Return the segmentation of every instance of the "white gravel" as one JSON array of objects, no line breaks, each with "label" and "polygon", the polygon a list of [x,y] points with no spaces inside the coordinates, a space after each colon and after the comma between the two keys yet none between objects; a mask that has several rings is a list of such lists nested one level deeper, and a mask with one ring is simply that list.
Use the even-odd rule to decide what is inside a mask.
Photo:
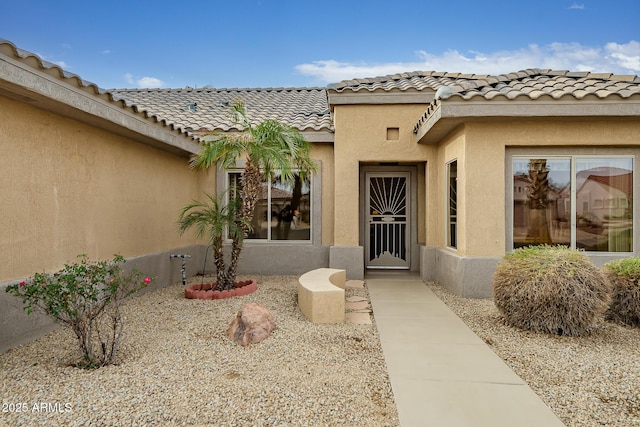
[{"label": "white gravel", "polygon": [[[307,321],[297,308],[295,287],[297,278],[289,276],[258,276],[259,290],[249,296],[213,301],[185,300],[180,284],[126,301],[127,335],[118,365],[89,371],[67,366],[77,359],[74,339],[67,330],[59,329],[38,340],[0,355],[0,426],[184,426],[336,426],[398,426],[398,417],[375,324],[316,325]],[[428,286],[528,384],[568,427],[616,426],[623,427],[640,426],[640,329],[601,322],[591,335],[583,337],[553,336],[518,330],[505,325],[492,301],[459,298],[433,283]],[[269,307],[276,319],[277,329],[262,343],[245,347],[237,346],[223,335],[241,304],[257,302]],[[347,289],[347,296],[368,296],[365,289]]]},{"label": "white gravel", "polygon": [[[75,339],[68,330],[59,329],[38,340],[0,355],[1,426],[274,426],[294,425],[299,426],[398,426],[397,413],[375,324],[369,325],[344,324],[322,325],[309,323],[297,308],[296,293],[297,278],[289,276],[258,277],[258,291],[248,296],[214,301],[188,300],[184,298],[182,284],[141,295],[124,303],[126,335],[118,365],[91,371],[69,367],[77,359]],[[247,302],[257,302],[269,308],[275,317],[277,328],[263,343],[240,347],[223,334],[239,308]],[[368,295],[365,289],[347,290],[347,296]]]},{"label": "white gravel", "polygon": [[474,300],[457,297],[440,286],[429,284],[434,293],[441,299],[523,379],[568,427],[618,426],[623,427],[640,426],[640,329],[602,322],[597,325],[589,336],[575,337],[548,335],[525,331],[506,326],[492,300]]}]

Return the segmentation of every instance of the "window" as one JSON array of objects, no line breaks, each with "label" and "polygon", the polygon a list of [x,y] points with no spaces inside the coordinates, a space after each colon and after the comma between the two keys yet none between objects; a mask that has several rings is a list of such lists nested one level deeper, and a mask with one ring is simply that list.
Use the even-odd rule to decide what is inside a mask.
[{"label": "window", "polygon": [[457,161],[455,160],[447,164],[448,201],[448,220],[447,229],[448,227],[447,245],[453,248],[457,248]]},{"label": "window", "polygon": [[595,252],[633,252],[633,156],[513,156],[513,185],[524,189],[522,193],[513,192],[513,248],[537,244],[565,245]]},{"label": "window", "polygon": [[[263,182],[261,193],[255,207],[252,224],[253,229],[247,238],[251,239],[270,240],[311,241],[311,183],[309,178],[303,179],[296,172],[294,182],[284,182],[277,173],[270,183]],[[229,171],[228,176],[228,181],[231,188],[240,186],[241,171]]]}]

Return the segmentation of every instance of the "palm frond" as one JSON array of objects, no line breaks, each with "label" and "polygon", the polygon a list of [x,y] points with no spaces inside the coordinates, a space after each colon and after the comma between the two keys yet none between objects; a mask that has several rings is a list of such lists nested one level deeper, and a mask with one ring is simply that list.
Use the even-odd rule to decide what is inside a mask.
[{"label": "palm frond", "polygon": [[246,112],[246,107],[244,101],[241,99],[235,99],[231,106],[232,121],[233,120],[235,124],[238,124],[242,126],[243,130],[251,129],[252,126],[250,121],[248,119]]},{"label": "palm frond", "polygon": [[213,195],[207,194],[208,202],[194,201],[181,209],[177,223],[180,234],[184,234],[190,228],[195,227],[196,235],[199,238],[208,234],[212,244],[221,243],[224,235],[225,230],[234,220],[235,212],[231,212],[227,205],[223,203],[224,197],[217,198]]}]

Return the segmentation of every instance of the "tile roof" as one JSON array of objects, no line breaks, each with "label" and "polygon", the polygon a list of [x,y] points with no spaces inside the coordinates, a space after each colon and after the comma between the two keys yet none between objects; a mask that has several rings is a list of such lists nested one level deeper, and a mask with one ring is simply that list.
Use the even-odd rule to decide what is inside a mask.
[{"label": "tile roof", "polygon": [[596,73],[533,69],[526,69],[518,72],[498,75],[483,75],[428,71],[419,71],[369,78],[347,80],[322,88],[244,88],[222,89],[211,88],[193,89],[119,89],[111,91],[113,97],[122,101],[136,110],[184,129],[195,132],[241,130],[233,121],[228,106],[237,99],[244,100],[249,118],[256,122],[268,119],[275,119],[301,130],[324,131],[334,131],[327,93],[333,93],[339,96],[361,93],[425,93],[430,95],[422,101],[430,106],[413,129],[415,133],[433,111],[438,103],[445,99],[468,101],[512,100],[567,99],[576,101],[594,98],[603,99],[612,97],[623,99],[640,94],[640,78],[636,76],[621,76],[608,73]]},{"label": "tile roof", "polygon": [[375,97],[374,103],[380,102],[378,95],[409,96],[414,101],[429,105],[414,127],[414,133],[418,133],[421,127],[441,104],[476,102],[508,101],[524,101],[533,106],[539,100],[566,100],[578,103],[582,100],[640,100],[640,77],[631,75],[621,76],[608,73],[598,73],[532,69],[500,75],[483,75],[428,71],[419,71],[369,78],[347,80],[322,88],[243,88],[221,89],[208,88],[196,89],[115,89],[106,91],[74,74],[16,47],[8,41],[0,39],[0,55],[4,54],[102,100],[142,116],[147,120],[164,125],[184,136],[210,131],[242,130],[233,122],[228,106],[238,99],[244,100],[250,121],[259,122],[270,118],[290,125],[301,131],[334,132],[329,102],[333,95],[342,103],[364,103],[373,101],[361,99],[357,94],[368,93]]},{"label": "tile roof", "polygon": [[[443,101],[447,103],[453,101],[500,101],[533,101],[532,105],[538,100],[567,100],[576,102],[600,99],[608,99],[621,100],[633,98],[640,99],[640,77],[632,75],[616,75],[609,73],[576,72],[553,70],[528,69],[515,73],[505,74],[497,76],[480,76],[476,75],[452,78],[444,76],[440,81],[439,91],[414,128],[414,133],[418,132],[420,128],[434,112]],[[440,89],[446,85],[446,89]]]},{"label": "tile roof", "polygon": [[533,69],[528,69],[513,73],[497,75],[485,75],[424,71],[420,71],[370,78],[347,80],[330,86],[328,90],[340,93],[368,91],[408,91],[437,90],[445,86],[449,88],[452,96],[457,96],[463,99],[469,99],[479,96],[488,100],[501,96],[507,99],[514,99],[520,96],[535,99],[546,95],[556,99],[568,96],[578,100],[592,94],[602,99],[612,95],[617,95],[624,98],[640,93],[640,77],[631,75],[615,75],[608,73],[596,73]]},{"label": "tile roof", "polygon": [[[178,150],[194,150],[200,140],[183,128],[158,118],[152,118],[126,105],[124,101],[116,99],[112,94],[93,83],[85,80],[79,76],[64,70],[57,65],[43,60],[37,55],[18,48],[10,41],[0,38],[0,60],[4,55],[7,66],[15,67],[21,75],[26,68],[35,69],[35,75],[45,75],[51,77],[59,82],[58,88],[65,88],[86,93],[97,104],[103,103],[123,114],[141,116],[146,124],[155,129],[147,132],[156,133],[158,128],[164,128],[164,131],[171,134],[171,138],[179,138],[171,142],[179,145]],[[35,107],[50,109],[60,114],[64,114],[67,110],[59,107],[61,103],[70,102],[68,97],[60,99],[56,98],[58,91],[48,91],[38,86],[38,83],[33,83],[35,88],[22,88],[31,92],[41,92],[32,94],[39,100],[36,104],[35,98],[29,98]],[[12,78],[19,78],[18,74],[0,75],[0,82],[5,81],[4,88],[10,93],[21,83],[17,83]],[[90,115],[94,113],[97,109],[83,101],[82,106],[75,105],[74,108],[87,108]],[[113,121],[114,126],[126,127],[121,119]],[[109,122],[109,118],[100,115],[99,119]],[[12,65],[13,61],[22,65],[18,67]],[[160,144],[165,148],[166,144]],[[67,115],[73,116],[72,112]]]},{"label": "tile roof", "polygon": [[6,39],[0,38],[0,53],[5,53],[36,69],[43,71],[52,76],[70,83],[80,88],[87,89],[97,95],[102,95],[107,92],[93,83],[85,80],[79,76],[64,70],[57,65],[41,59],[39,56],[19,48]]},{"label": "tile roof", "polygon": [[449,86],[452,90],[452,95],[467,100],[478,96],[488,100],[500,97],[511,100],[521,97],[533,100],[544,97],[559,99],[566,97],[580,100],[592,95],[602,99],[615,95],[621,98],[627,98],[631,96],[640,94],[640,78],[636,76],[622,76],[605,73],[572,72],[566,71],[540,70],[535,69],[491,78],[474,80],[471,85],[466,82],[452,82]]},{"label": "tile roof", "polygon": [[440,87],[446,85],[458,78],[473,79],[475,75],[467,74],[430,71],[413,71],[415,72],[401,73],[379,77],[345,80],[329,86],[328,90],[340,93],[349,92],[397,91],[410,91],[408,90],[421,91],[427,89],[437,90]]},{"label": "tile roof", "polygon": [[269,119],[274,119],[287,124],[301,131],[309,130],[316,131],[333,131],[333,125],[324,88],[277,88],[215,89],[209,88],[197,89],[188,88],[184,89],[120,89],[111,91],[115,99],[122,99],[126,104],[149,115],[165,120],[192,131],[202,132],[207,131],[219,131],[242,130],[233,122],[229,107],[235,100],[244,100],[249,120],[256,123]]}]

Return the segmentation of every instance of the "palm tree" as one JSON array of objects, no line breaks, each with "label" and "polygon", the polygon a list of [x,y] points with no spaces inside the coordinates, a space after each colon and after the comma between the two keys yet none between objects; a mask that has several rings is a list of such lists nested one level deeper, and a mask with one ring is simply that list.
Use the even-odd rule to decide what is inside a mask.
[{"label": "palm tree", "polygon": [[218,289],[232,289],[236,277],[229,279],[225,266],[225,260],[223,250],[224,234],[226,230],[232,238],[241,242],[244,236],[245,229],[243,219],[238,216],[239,207],[238,198],[233,198],[225,205],[224,194],[218,198],[207,193],[207,202],[194,201],[183,208],[180,212],[178,224],[180,235],[192,227],[196,227],[196,234],[198,238],[208,234],[213,251],[216,270]]},{"label": "palm tree", "polygon": [[[234,192],[239,200],[239,210],[234,221],[234,227],[243,233],[229,233],[232,242],[231,259],[226,274],[224,274],[225,286],[233,286],[237,272],[237,268],[243,243],[243,237],[251,231],[251,224],[255,206],[260,196],[263,179],[269,182],[277,174],[281,180],[294,183],[298,175],[301,179],[318,169],[310,156],[312,146],[297,129],[270,118],[254,126],[248,118],[243,100],[239,100],[232,104],[231,111],[235,123],[241,127],[242,131],[238,133],[211,133],[212,139],[205,141],[202,150],[192,158],[190,164],[192,168],[208,168],[215,164],[227,169],[236,167],[238,160],[245,159],[245,165],[241,175],[239,188]],[[217,270],[221,268],[216,264]]]}]

